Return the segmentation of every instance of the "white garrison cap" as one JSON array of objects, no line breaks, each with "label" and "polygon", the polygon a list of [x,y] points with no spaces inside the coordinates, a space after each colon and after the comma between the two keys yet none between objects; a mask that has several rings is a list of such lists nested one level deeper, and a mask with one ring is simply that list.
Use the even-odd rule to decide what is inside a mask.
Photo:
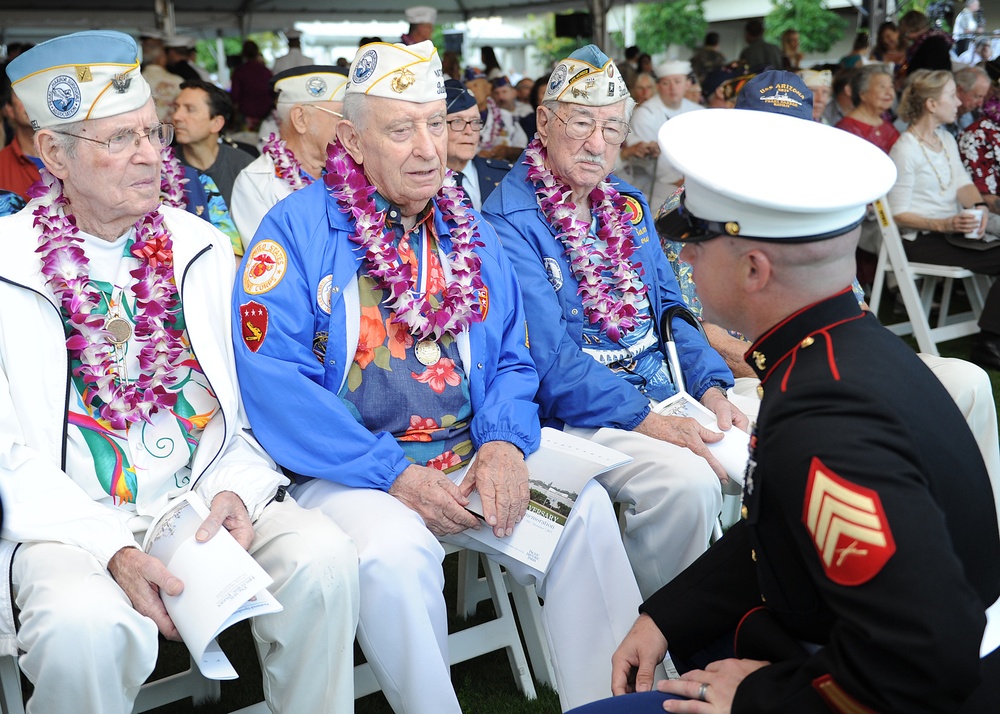
[{"label": "white garrison cap", "polygon": [[350,80],[346,90],[347,94],[361,93],[367,95],[401,100],[416,103],[426,103],[439,100],[444,101],[446,97],[441,61],[432,42],[428,40],[412,45],[381,43],[371,43],[360,47],[350,69]]},{"label": "white garrison cap", "polygon": [[284,31],[284,35],[288,40],[297,39],[301,38],[302,34],[298,29],[291,28]]},{"label": "white garrison cap", "polygon": [[326,101],[343,101],[348,80],[346,68],[333,66],[306,65],[286,70],[277,74],[272,80],[273,88],[278,93],[277,104],[305,104]]},{"label": "white garrison cap", "polygon": [[34,129],[41,129],[79,121],[114,116],[142,108],[151,96],[150,88],[141,75],[136,41],[128,35],[112,31],[85,31],[55,38],[39,44],[12,60],[6,68],[13,90],[24,106]]},{"label": "white garrison cap", "polygon": [[820,123],[780,114],[726,109],[710,109],[680,115],[663,124],[658,135],[660,147],[674,167],[685,176],[683,209],[693,217],[721,225],[718,234],[773,241],[806,242],[841,235],[859,224],[864,215],[866,204],[886,194],[896,180],[895,164],[880,148],[852,134]]},{"label": "white garrison cap", "polygon": [[406,21],[411,24],[432,24],[436,23],[437,11],[435,8],[427,6],[417,6],[406,9],[405,14]]},{"label": "white garrison cap", "polygon": [[164,44],[166,48],[175,49],[187,49],[194,48],[197,44],[194,38],[184,35],[171,35],[166,37]]},{"label": "white garrison cap", "polygon": [[621,102],[630,96],[624,81],[614,62],[595,45],[591,44],[577,50],[558,63],[550,77],[543,101],[559,101],[590,106],[603,106]]},{"label": "white garrison cap", "polygon": [[692,73],[692,66],[690,62],[677,60],[669,60],[657,65],[654,70],[655,74],[657,78],[674,75],[682,75],[686,76]]}]

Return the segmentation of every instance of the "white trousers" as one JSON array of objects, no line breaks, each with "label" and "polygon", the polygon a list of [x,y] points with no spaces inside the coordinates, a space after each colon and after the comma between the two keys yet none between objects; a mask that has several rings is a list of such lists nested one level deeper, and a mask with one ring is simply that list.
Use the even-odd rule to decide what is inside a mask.
[{"label": "white trousers", "polygon": [[721,482],[704,459],[685,448],[632,431],[609,428],[594,430],[566,426],[564,431],[633,456],[633,462],[599,475],[596,479],[604,486],[613,501],[623,504],[625,509],[623,541],[643,598],[649,597],[683,570],[706,550],[722,506]]},{"label": "white trousers", "polygon": [[[417,513],[383,491],[353,488],[316,479],[293,487],[297,500],[307,507],[318,507],[354,539],[360,559],[361,606],[358,639],[386,697],[396,714],[454,714],[461,711],[450,679],[442,563],[445,551]],[[598,484],[590,483],[582,490],[561,537],[548,573],[540,578],[534,570],[495,553],[465,535],[447,537],[447,541],[487,554],[506,568],[520,583],[534,582],[543,602],[542,619],[557,679],[560,701],[564,710],[608,696],[611,672],[610,657],[633,623],[641,600],[621,541],[612,506]]]},{"label": "white trousers", "polygon": [[[75,546],[49,542],[22,543],[12,562],[12,579],[15,602],[20,610],[18,644],[23,653],[19,665],[35,688],[27,708],[28,713],[89,712],[104,714],[130,714],[139,689],[156,665],[157,627],[152,621],[136,612],[124,592],[92,555]],[[269,589],[284,607],[283,612],[252,619],[252,631],[262,666],[265,698],[272,712],[289,714],[350,712],[353,707],[353,642],[358,613],[357,555],[350,539],[318,511],[306,511],[288,499],[268,505],[256,525],[250,552],[275,581]]]}]

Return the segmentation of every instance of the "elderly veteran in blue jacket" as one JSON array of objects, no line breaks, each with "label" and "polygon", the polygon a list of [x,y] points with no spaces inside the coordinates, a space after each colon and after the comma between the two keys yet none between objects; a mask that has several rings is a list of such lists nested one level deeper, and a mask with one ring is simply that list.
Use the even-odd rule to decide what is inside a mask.
[{"label": "elderly veteran in blue jacket", "polygon": [[162,561],[138,548],[153,520],[186,497],[201,497],[211,510],[195,537],[198,542],[232,535],[275,580],[269,589],[285,610],[252,619],[270,712],[348,712],[353,702],[353,641],[358,609],[357,554],[349,538],[318,511],[303,509],[284,493],[288,482],[250,435],[237,384],[229,322],[234,263],[229,239],[205,220],[160,203],[160,154],[173,132],[158,121],[150,88],[139,72],[138,44],[126,34],[94,31],[54,38],[20,55],[5,68],[33,124],[44,180],[25,209],[0,221],[5,256],[0,267],[0,480],[5,516],[0,544],[0,656],[19,656],[19,668],[35,686],[26,711],[130,714],[140,688],[156,665],[159,636],[181,638],[163,601],[204,584],[189,576],[183,581]]},{"label": "elderly veteran in blue jacket", "polygon": [[[541,383],[535,399],[542,419],[636,457],[633,463],[598,476],[613,499],[626,505],[624,543],[644,596],[651,594],[704,552],[721,507],[724,471],[707,447],[723,437],[686,418],[660,416],[650,406],[676,393],[658,330],[663,313],[683,301],[675,277],[660,247],[649,207],[639,191],[610,174],[626,136],[633,102],[613,62],[592,44],[563,59],[553,72],[538,116],[538,135],[517,164],[484,205],[484,214],[496,230],[522,284],[532,353]],[[726,389],[733,385],[732,373],[698,330],[678,317],[671,322],[687,391],[717,414],[720,428],[747,427],[747,418],[726,399]]]},{"label": "elderly veteran in blue jacket", "polygon": [[[445,92],[438,55],[429,41],[410,46],[373,43],[360,48],[351,68],[337,142],[330,147],[326,177],[278,202],[265,217],[247,253],[233,298],[237,363],[252,427],[276,462],[299,477],[292,491],[301,504],[322,509],[352,536],[359,551],[362,603],[357,638],[395,712],[460,712],[449,674],[441,538],[479,550],[489,549],[462,533],[480,524],[465,508],[473,487],[482,496],[487,523],[497,537],[509,536],[525,512],[529,493],[524,457],[538,448],[540,429],[533,397],[539,382],[526,345],[525,317],[515,273],[489,224],[464,204],[461,190],[445,180],[447,135]],[[537,584],[563,707],[606,696],[611,654],[640,601],[606,492],[592,482],[582,490],[546,574],[491,553],[519,580]],[[446,474],[468,463],[477,456],[460,489]]]}]

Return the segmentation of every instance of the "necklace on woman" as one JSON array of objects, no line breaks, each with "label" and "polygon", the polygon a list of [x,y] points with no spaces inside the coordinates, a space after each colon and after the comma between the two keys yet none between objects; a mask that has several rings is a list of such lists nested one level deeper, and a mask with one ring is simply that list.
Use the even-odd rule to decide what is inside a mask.
[{"label": "necklace on woman", "polygon": [[292,190],[296,191],[312,183],[312,178],[303,174],[300,163],[289,149],[285,141],[272,132],[263,148],[263,152],[273,160],[275,169],[275,175],[286,182]]},{"label": "necklace on woman", "polygon": [[[924,147],[925,142],[926,143],[919,134],[911,128],[911,132],[914,134],[918,141],[918,145],[926,161],[930,166],[937,180],[941,193],[944,194],[952,184],[953,178],[953,174],[950,160],[948,158],[947,153],[943,153],[948,171],[948,180],[945,182],[931,158]],[[943,143],[941,147],[943,150]]]},{"label": "necklace on woman", "polygon": [[130,289],[135,297],[135,339],[142,347],[137,357],[141,375],[133,382],[117,378],[116,350],[132,336],[132,326],[121,316],[96,314],[103,295],[89,278],[89,261],[80,245],[83,241],[73,217],[64,215],[64,207],[68,205],[59,180],[43,169],[40,180],[32,187],[31,198],[42,198],[34,212],[34,226],[41,229],[38,249],[46,282],[60,306],[68,331],[66,343],[70,359],[80,361],[74,372],[86,385],[80,396],[91,410],[99,400],[98,414],[117,430],[124,430],[130,422],[149,421],[160,408],[169,409],[176,404],[177,394],[169,389],[176,381],[176,372],[183,356],[182,331],[175,328],[178,302],[173,269],[172,240],[160,214],[155,210],[142,217],[136,225],[136,238],[130,252],[141,263],[130,275],[136,280]]},{"label": "necklace on woman", "polygon": [[640,319],[637,304],[646,298],[647,285],[634,286],[634,282],[642,273],[641,263],[629,260],[634,251],[631,226],[624,219],[626,208],[625,201],[607,179],[602,180],[590,193],[591,213],[597,220],[597,241],[590,240],[590,225],[577,217],[577,206],[571,201],[572,192],[568,186],[545,166],[546,150],[536,136],[526,149],[528,176],[536,188],[536,199],[547,220],[557,231],[557,238],[564,247],[574,276],[579,283],[578,294],[582,295],[584,310],[590,324],[599,322],[602,329],[614,343],[637,327]]},{"label": "necklace on woman", "polygon": [[376,191],[361,169],[338,140],[329,146],[324,181],[329,193],[338,203],[339,209],[355,221],[355,233],[349,239],[362,247],[369,274],[381,289],[388,291],[387,306],[395,313],[392,322],[405,324],[418,340],[437,340],[446,334],[456,336],[483,319],[479,294],[484,287],[481,277],[481,260],[473,249],[485,245],[479,241],[475,218],[464,203],[464,191],[447,180],[437,194],[436,203],[450,229],[452,251],[448,256],[451,272],[438,305],[430,299],[434,296],[420,293],[414,289],[418,276],[414,276],[409,265],[400,260],[393,238],[385,223],[387,210],[377,211],[372,196]]}]

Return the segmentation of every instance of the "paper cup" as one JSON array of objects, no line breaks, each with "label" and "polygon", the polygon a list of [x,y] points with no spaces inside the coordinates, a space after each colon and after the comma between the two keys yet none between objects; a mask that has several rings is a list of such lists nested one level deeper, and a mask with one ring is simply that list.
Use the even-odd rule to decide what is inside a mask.
[{"label": "paper cup", "polygon": [[[970,215],[976,217],[977,224],[982,222],[983,209],[981,208],[966,208],[961,212],[965,215]],[[975,239],[980,236],[978,228],[975,231],[964,234],[966,238]]]}]

